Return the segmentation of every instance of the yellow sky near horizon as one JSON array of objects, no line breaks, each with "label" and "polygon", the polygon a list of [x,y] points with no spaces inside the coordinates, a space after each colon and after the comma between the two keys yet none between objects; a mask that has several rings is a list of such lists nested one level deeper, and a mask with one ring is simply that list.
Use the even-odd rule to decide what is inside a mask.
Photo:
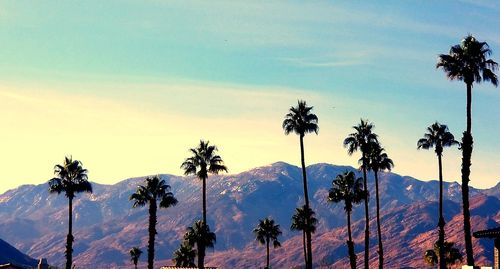
[{"label": "yellow sky near horizon", "polygon": [[[297,135],[284,136],[280,124],[289,107],[295,104],[298,97],[315,106],[314,111],[319,116],[320,134],[306,136],[306,164],[322,162],[356,166],[358,156],[348,156],[341,142],[359,118],[350,108],[352,100],[295,89],[254,87],[225,84],[184,82],[158,84],[136,84],[104,83],[100,85],[84,83],[35,85],[31,84],[0,84],[0,124],[3,128],[0,137],[0,164],[0,192],[25,184],[37,184],[45,182],[52,176],[53,166],[62,162],[65,155],[71,155],[82,162],[89,171],[89,180],[109,184],[128,178],[160,173],[183,174],[179,167],[183,160],[189,156],[188,148],[196,146],[199,139],[206,139],[217,145],[231,173],[236,173],[278,161],[284,161],[296,165],[300,163]],[[406,153],[414,147],[413,138],[404,138],[392,135],[388,123],[381,122],[379,126],[374,120],[384,145],[396,164],[394,172],[422,179],[436,179],[435,158],[433,152],[419,152],[415,149],[410,156]],[[456,149],[454,153],[445,152],[445,178],[459,178],[459,155]],[[486,178],[495,172],[483,168],[478,156],[474,156],[473,177]],[[473,180],[472,186],[489,187],[494,185],[495,181],[479,183]],[[72,93],[67,92],[68,87],[73,88]],[[136,94],[139,87],[142,94]]]}]

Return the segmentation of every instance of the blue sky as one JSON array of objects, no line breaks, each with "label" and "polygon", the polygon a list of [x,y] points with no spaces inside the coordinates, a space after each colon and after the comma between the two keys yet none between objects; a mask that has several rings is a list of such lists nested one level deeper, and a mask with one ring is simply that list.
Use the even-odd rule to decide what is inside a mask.
[{"label": "blue sky", "polygon": [[[449,82],[442,71],[435,69],[437,55],[445,52],[469,33],[489,43],[494,53],[491,57],[499,62],[500,46],[500,6],[493,1],[390,1],[379,2],[341,1],[140,1],[0,1],[0,100],[2,117],[0,191],[25,183],[41,183],[50,178],[53,165],[62,161],[65,154],[71,154],[89,169],[91,181],[111,183],[128,177],[159,173],[182,174],[178,166],[201,137],[218,145],[232,173],[280,160],[299,165],[297,137],[284,137],[280,125],[287,108],[303,98],[314,106],[320,121],[320,135],[306,137],[307,163],[323,162],[355,165],[357,157],[348,157],[340,143],[362,117],[373,121],[384,145],[396,163],[395,172],[423,179],[434,179],[438,175],[434,153],[416,151],[415,145],[427,126],[437,120],[448,125],[457,138],[465,128],[465,85],[461,82]],[[471,185],[478,187],[491,187],[500,180],[499,134],[500,90],[487,84],[474,87],[473,110],[473,132],[475,139]],[[445,151],[445,178],[449,181],[459,180],[460,153],[456,148]],[[30,169],[25,168],[26,161],[32,164]]]}]

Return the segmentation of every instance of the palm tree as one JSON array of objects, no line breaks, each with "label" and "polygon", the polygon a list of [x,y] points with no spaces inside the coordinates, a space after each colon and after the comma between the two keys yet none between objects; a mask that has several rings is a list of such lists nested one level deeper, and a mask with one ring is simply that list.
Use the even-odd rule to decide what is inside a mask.
[{"label": "palm tree", "polygon": [[[292,217],[291,230],[298,231],[302,231],[303,241],[303,245],[304,259],[306,265],[307,263],[306,239],[306,231],[310,231],[313,234],[316,230],[317,219],[315,217],[315,213],[312,209],[308,209],[304,206],[296,208],[293,216]],[[306,225],[306,219],[310,220],[309,221],[308,225]]]},{"label": "palm tree", "polygon": [[[374,126],[366,120],[361,119],[360,123],[356,126],[353,126],[355,132],[348,135],[348,136],[343,143],[344,147],[347,147],[348,154],[351,155],[356,151],[360,150],[362,154],[361,161],[362,162],[363,180],[364,189],[368,195],[367,180],[368,154],[370,150],[370,144],[378,142],[377,135],[372,132]],[[365,213],[365,237],[364,268],[367,269],[369,268],[369,231],[369,219],[368,196],[364,199]]]},{"label": "palm tree", "polygon": [[[192,247],[197,246],[198,260],[198,268],[203,269],[204,267],[204,252],[206,248],[213,248],[216,241],[216,234],[210,231],[209,227],[203,220],[197,220],[192,227],[188,227],[187,231],[184,236],[184,239],[187,244]],[[200,250],[200,248],[201,247],[204,249]]]},{"label": "palm tree", "polygon": [[376,209],[377,232],[378,240],[379,269],[383,269],[384,259],[383,244],[381,235],[380,212],[379,186],[378,172],[387,170],[390,171],[394,165],[393,161],[388,157],[387,153],[384,152],[384,148],[382,148],[378,142],[370,143],[370,149],[368,155],[368,169],[373,171],[375,179]]},{"label": "palm tree", "polygon": [[66,253],[66,269],[72,269],[72,260],[73,244],[74,238],[72,232],[72,222],[73,200],[77,193],[85,192],[92,193],[92,187],[90,182],[88,181],[87,170],[82,167],[82,163],[77,160],[73,160],[72,157],[65,157],[64,163],[61,165],[57,164],[54,168],[54,173],[56,177],[51,179],[48,181],[49,189],[49,193],[55,193],[59,194],[63,192],[68,199],[69,205],[68,207],[69,211],[68,225],[69,229],[67,237],[66,248],[65,255]]},{"label": "palm tree", "polygon": [[172,260],[175,262],[175,266],[180,267],[194,267],[196,266],[194,262],[196,255],[196,250],[191,247],[193,246],[191,246],[185,242],[184,243],[180,245],[179,249],[178,249],[174,252],[174,256]]},{"label": "palm tree", "polygon": [[[311,113],[313,107],[308,107],[305,101],[299,100],[297,106],[289,108],[289,113],[285,115],[285,118],[282,124],[282,128],[284,129],[285,135],[287,135],[293,132],[299,136],[301,155],[301,160],[303,180],[305,207],[309,209],[311,208],[309,202],[306,172],[304,150],[304,143],[303,141],[305,134],[313,132],[317,134],[319,130],[318,123],[318,118],[315,114]],[[306,269],[312,269],[312,248],[311,231],[307,230],[306,233],[307,252]],[[310,221],[306,218],[306,226],[308,226]]]},{"label": "palm tree", "polygon": [[[443,214],[443,186],[442,163],[442,156],[444,147],[450,147],[459,144],[454,138],[453,134],[449,131],[446,125],[436,122],[427,128],[427,133],[425,133],[423,138],[419,139],[417,143],[417,149],[426,149],[435,148],[435,152],[438,158],[439,178],[439,219],[438,223],[439,229],[439,238],[438,242],[439,246],[443,246],[445,239],[445,232],[444,230],[445,222]],[[440,269],[446,269],[446,264],[444,258],[444,252],[441,252],[439,257],[440,263]]]},{"label": "palm tree", "polygon": [[129,252],[131,259],[135,267],[135,269],[137,269],[137,267],[138,261],[140,257],[143,252],[137,247],[133,247]]},{"label": "palm tree", "polygon": [[[219,155],[216,155],[217,147],[214,145],[209,145],[209,141],[200,140],[198,147],[190,149],[192,156],[185,159],[181,166],[185,175],[196,175],[202,182],[202,203],[203,222],[207,225],[206,193],[206,181],[208,177],[208,173],[217,174],[221,172],[227,172],[227,168]],[[200,268],[204,268],[204,259],[206,246],[201,245],[197,245],[199,264]],[[203,244],[203,241],[199,242]]]},{"label": "palm tree", "polygon": [[467,90],[466,107],[466,130],[463,134],[461,149],[462,149],[462,167],[461,171],[462,177],[462,195],[464,222],[464,232],[467,262],[469,266],[474,266],[470,221],[469,198],[469,189],[471,158],[473,146],[473,139],[471,131],[472,125],[471,105],[472,103],[472,90],[474,82],[479,83],[482,81],[490,81],[494,86],[498,86],[498,79],[495,73],[499,65],[493,60],[488,58],[492,53],[487,43],[477,41],[473,36],[469,35],[462,40],[460,44],[455,45],[450,48],[449,54],[443,54],[439,55],[436,68],[442,68],[450,80],[458,80],[463,81],[466,85]]},{"label": "palm tree", "polygon": [[439,243],[435,242],[433,249],[425,251],[424,255],[424,259],[425,263],[431,266],[435,266],[438,262],[438,256],[443,255],[446,264],[451,266],[463,259],[462,255],[458,249],[454,247],[454,243],[446,241],[443,245],[443,250],[445,251],[440,251]]},{"label": "palm tree", "polygon": [[130,200],[134,201],[133,206],[134,208],[149,205],[149,222],[148,231],[149,235],[148,244],[148,269],[153,269],[155,253],[155,247],[154,245],[156,232],[158,201],[160,208],[168,208],[176,205],[178,201],[170,191],[171,187],[166,184],[164,180],[161,180],[159,176],[154,176],[145,178],[144,185],[139,185],[135,193],[130,196]]},{"label": "palm tree", "polygon": [[351,269],[356,269],[356,255],[354,251],[354,243],[352,239],[351,226],[351,215],[353,204],[359,204],[363,200],[367,199],[367,192],[363,189],[362,182],[362,178],[355,178],[355,175],[353,171],[347,172],[347,171],[342,174],[337,175],[335,179],[332,182],[332,187],[329,191],[328,201],[332,202],[337,203],[344,201],[345,205],[344,208],[347,214],[348,241],[347,242],[348,249]]},{"label": "palm tree", "polygon": [[266,265],[265,269],[269,269],[269,256],[270,258],[269,250],[269,246],[272,241],[274,249],[282,246],[278,240],[278,236],[282,234],[280,229],[280,225],[276,224],[274,220],[269,218],[265,218],[264,220],[259,220],[259,224],[257,226],[253,231],[255,235],[258,242],[266,245],[267,254],[266,259]]}]

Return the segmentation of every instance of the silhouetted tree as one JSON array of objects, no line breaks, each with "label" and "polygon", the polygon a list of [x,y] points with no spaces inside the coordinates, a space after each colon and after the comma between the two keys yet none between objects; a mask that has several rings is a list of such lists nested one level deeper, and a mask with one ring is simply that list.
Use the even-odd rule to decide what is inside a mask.
[{"label": "silhouetted tree", "polygon": [[69,206],[68,232],[65,252],[66,256],[66,269],[72,269],[72,260],[73,244],[74,238],[72,232],[72,222],[73,200],[77,193],[85,192],[92,193],[92,187],[90,182],[88,181],[87,170],[83,168],[81,162],[77,160],[72,160],[72,157],[65,157],[64,163],[61,165],[57,164],[54,168],[54,173],[56,177],[49,180],[48,184],[50,193],[55,193],[59,194],[64,192],[66,197],[68,198]]},{"label": "silhouetted tree", "polygon": [[137,269],[137,267],[138,261],[140,257],[143,252],[137,247],[133,247],[129,252],[131,259],[135,267],[135,269]]},{"label": "silhouetted tree", "polygon": [[[304,259],[306,265],[307,263],[306,239],[306,231],[310,231],[313,235],[316,230],[317,219],[315,217],[315,213],[311,208],[307,209],[305,205],[295,209],[295,213],[292,217],[291,230],[302,231],[303,241],[303,245]],[[308,225],[306,225],[306,219],[309,220]]]},{"label": "silhouetted tree", "polygon": [[174,252],[174,256],[173,259],[172,259],[177,267],[194,267],[196,266],[194,262],[196,255],[196,250],[190,245],[186,242],[182,243],[179,248]]},{"label": "silhouetted tree", "polygon": [[192,247],[197,246],[198,262],[198,268],[204,268],[204,253],[202,257],[199,247],[202,246],[204,252],[206,248],[213,248],[216,241],[216,237],[215,233],[211,232],[209,227],[203,220],[197,220],[192,227],[188,227],[187,231],[184,236],[184,239],[187,244]]},{"label": "silhouetted tree", "polygon": [[[365,120],[361,119],[360,123],[356,126],[353,126],[355,132],[348,135],[348,137],[343,141],[344,147],[347,147],[348,154],[351,155],[356,151],[360,150],[362,154],[361,160],[362,164],[364,190],[369,193],[367,186],[367,177],[368,155],[370,148],[371,143],[378,143],[377,135],[372,132],[373,124]],[[364,265],[364,269],[369,269],[369,219],[368,196],[364,199],[365,213],[365,242]]]},{"label": "silhouetted tree", "polygon": [[145,178],[144,185],[139,185],[135,193],[130,196],[130,200],[134,202],[133,205],[134,208],[149,205],[149,222],[148,231],[149,235],[148,244],[148,269],[153,269],[154,265],[155,251],[155,247],[154,245],[156,232],[158,201],[160,208],[168,208],[176,205],[177,201],[170,189],[171,187],[165,183],[165,181],[160,179],[159,176],[154,176]]},{"label": "silhouetted tree", "polygon": [[269,269],[269,256],[270,258],[269,250],[269,246],[272,241],[274,248],[281,247],[281,245],[277,238],[282,234],[280,229],[280,225],[276,224],[274,220],[270,218],[266,218],[263,220],[259,220],[259,224],[257,226],[253,231],[258,242],[266,246],[266,269]]},{"label": "silhouetted tree", "polygon": [[473,139],[471,130],[472,126],[471,103],[472,105],[472,90],[474,82],[479,83],[482,81],[490,81],[494,86],[498,86],[498,79],[495,73],[499,65],[496,62],[488,58],[491,54],[491,50],[486,42],[479,42],[473,36],[469,35],[462,40],[460,44],[455,45],[450,48],[449,54],[440,54],[435,68],[442,68],[450,80],[458,80],[463,81],[466,85],[467,92],[466,105],[466,123],[467,127],[463,135],[461,147],[462,153],[462,167],[461,171],[462,177],[462,194],[464,225],[464,232],[467,262],[468,266],[474,266],[474,261],[472,243],[470,220],[469,199],[469,189],[471,158],[473,147]]},{"label": "silhouetted tree", "polygon": [[[438,158],[439,180],[439,219],[438,223],[439,229],[439,238],[438,242],[439,246],[443,245],[445,241],[445,229],[444,231],[445,222],[443,212],[443,186],[442,163],[442,156],[444,147],[450,147],[459,144],[454,138],[453,134],[449,131],[446,125],[436,122],[427,128],[427,133],[425,133],[423,138],[419,139],[417,143],[417,149],[426,149],[435,148],[435,152]],[[439,256],[440,260],[439,267],[442,269],[446,269],[446,264],[443,256]],[[444,255],[443,251],[440,255]]]},{"label": "silhouetted tree", "polygon": [[363,189],[362,182],[362,178],[355,178],[355,173],[351,171],[349,172],[345,172],[336,176],[336,177],[332,182],[332,187],[329,191],[328,201],[338,203],[343,201],[345,204],[344,208],[347,214],[348,241],[347,242],[349,256],[351,269],[356,269],[356,255],[354,251],[354,243],[352,239],[351,226],[351,215],[353,204],[358,204],[367,197],[367,192]]},{"label": "silhouetted tree", "polygon": [[[304,147],[304,143],[303,141],[305,134],[313,132],[317,134],[319,129],[318,124],[318,118],[315,114],[311,113],[313,107],[308,107],[305,101],[300,100],[296,107],[291,107],[288,114],[285,115],[285,119],[282,124],[282,128],[284,129],[285,135],[287,135],[293,132],[299,136],[301,155],[301,160],[303,180],[304,196],[305,204],[306,208],[310,209],[308,193],[307,180],[305,162]],[[312,245],[311,232],[306,230],[306,248],[307,252],[306,269],[312,269]],[[307,226],[309,222],[307,218],[306,222]]]},{"label": "silhouetted tree", "polygon": [[[442,255],[446,264],[447,265],[451,266],[458,262],[462,261],[463,258],[462,255],[458,249],[453,247],[455,243],[446,241],[443,245],[444,245],[443,250],[445,251],[440,251],[439,243],[435,242],[433,249],[425,251],[424,256],[424,262],[430,266],[435,266],[438,262],[438,256]],[[449,268],[446,265],[445,268]]]},{"label": "silhouetted tree", "polygon": [[390,159],[385,151],[378,142],[372,142],[369,147],[368,160],[368,169],[373,171],[375,179],[376,208],[377,233],[378,239],[378,247],[379,265],[379,269],[382,269],[384,264],[384,257],[382,237],[381,233],[380,212],[379,184],[378,172],[387,170],[390,171],[394,165],[393,161]]},{"label": "silhouetted tree", "polygon": [[[213,145],[209,145],[209,141],[200,140],[198,147],[189,149],[193,156],[188,158],[182,163],[181,167],[184,171],[184,175],[196,175],[202,182],[202,184],[203,222],[208,225],[206,215],[207,215],[206,202],[206,181],[208,177],[208,173],[217,174],[221,172],[227,172],[227,168],[219,155],[216,155],[217,147]],[[197,245],[198,257],[198,264],[199,268],[203,268],[204,264],[205,252],[206,246],[201,245]],[[199,242],[203,244],[203,241]]]}]

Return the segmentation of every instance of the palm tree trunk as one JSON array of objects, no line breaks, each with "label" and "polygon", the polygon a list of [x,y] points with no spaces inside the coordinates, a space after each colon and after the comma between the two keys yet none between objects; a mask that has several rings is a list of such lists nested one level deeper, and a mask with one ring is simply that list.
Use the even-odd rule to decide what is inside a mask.
[{"label": "palm tree trunk", "polygon": [[[365,243],[364,262],[364,267],[365,269],[369,269],[369,242],[370,239],[369,234],[369,209],[368,204],[369,196],[368,194],[365,200],[364,198],[365,216],[365,240],[364,245]],[[367,187],[367,174],[366,170],[367,164],[365,153],[364,152],[362,157],[363,159],[363,179],[364,189],[369,195],[369,191]]]},{"label": "palm tree trunk", "polygon": [[266,269],[269,269],[269,255],[270,257],[269,252],[269,240],[266,240],[267,255],[266,258]]},{"label": "palm tree trunk", "polygon": [[[207,225],[207,219],[206,215],[207,215],[206,195],[206,177],[202,177],[202,189],[203,195],[202,193],[203,207],[203,225]],[[198,242],[198,247],[199,251],[198,258],[198,267],[200,268],[204,268],[205,248],[204,242]]]},{"label": "palm tree trunk", "polygon": [[73,248],[72,248],[74,237],[73,239],[72,230],[72,220],[73,198],[69,198],[69,209],[68,230],[66,246],[66,269],[71,269],[72,263],[72,256]]},{"label": "palm tree trunk", "polygon": [[202,200],[203,206],[203,221],[205,225],[207,224],[207,220],[206,216],[207,212],[206,201],[206,179],[204,176],[202,179]]},{"label": "palm tree trunk", "polygon": [[377,225],[378,245],[379,266],[379,269],[383,269],[384,259],[383,245],[381,232],[380,215],[380,210],[379,191],[378,172],[376,169],[374,172],[375,179],[376,195],[376,215]]},{"label": "palm tree trunk", "polygon": [[[310,210],[309,199],[308,195],[307,180],[305,162],[304,146],[303,139],[304,135],[300,135],[301,162],[303,178],[304,194],[304,198],[305,202],[306,210]],[[312,269],[312,244],[311,233],[309,229],[308,230],[307,228],[306,233],[307,252],[306,269]],[[306,227],[309,227],[309,213],[308,211],[306,216],[307,216],[305,220]]]},{"label": "palm tree trunk", "polygon": [[303,245],[304,259],[304,263],[305,261],[304,265],[308,264],[307,263],[307,258],[306,243],[306,238],[305,229],[303,232]]},{"label": "palm tree trunk", "polygon": [[148,245],[148,269],[153,269],[154,265],[154,261],[155,253],[154,246],[156,231],[156,227],[157,217],[156,215],[157,211],[157,207],[156,200],[153,200],[149,202],[149,225],[148,230],[149,234]]},{"label": "palm tree trunk", "polygon": [[471,131],[471,124],[472,118],[471,113],[472,91],[472,83],[467,83],[467,131],[463,133],[462,144],[462,194],[463,209],[464,223],[464,232],[466,253],[467,261],[467,265],[474,266],[474,261],[472,244],[471,229],[470,219],[469,200],[469,178],[470,174],[471,158],[473,147],[473,139]]},{"label": "palm tree trunk", "polygon": [[354,249],[354,242],[352,241],[351,222],[351,214],[350,210],[347,210],[347,218],[348,238],[348,243],[347,241],[349,257],[351,269],[356,269],[356,255]]},{"label": "palm tree trunk", "polygon": [[137,269],[137,262],[134,262],[135,268],[136,269]]},{"label": "palm tree trunk", "polygon": [[204,265],[205,251],[205,247],[202,242],[197,242],[198,256],[198,268],[200,269],[204,269]]},{"label": "palm tree trunk", "polygon": [[439,194],[439,219],[438,223],[439,229],[439,249],[440,247],[439,256],[439,268],[442,269],[446,269],[446,265],[444,249],[444,242],[445,232],[444,230],[445,222],[443,214],[443,186],[442,165],[442,158],[441,154],[438,154],[439,176],[439,185],[440,183],[439,189],[440,187]]}]

